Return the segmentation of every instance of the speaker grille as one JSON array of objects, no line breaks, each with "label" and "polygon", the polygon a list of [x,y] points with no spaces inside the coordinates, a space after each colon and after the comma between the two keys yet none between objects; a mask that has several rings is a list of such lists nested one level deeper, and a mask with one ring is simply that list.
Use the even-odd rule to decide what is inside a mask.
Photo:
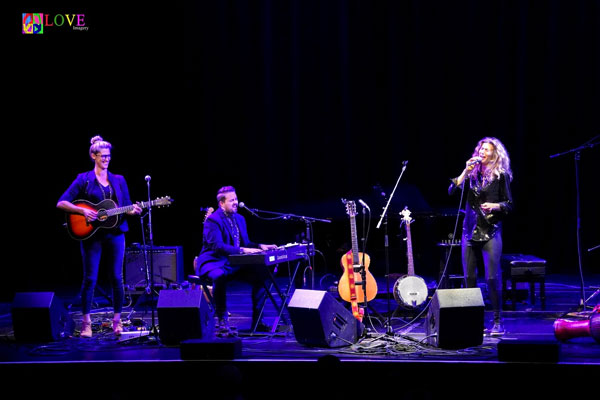
[{"label": "speaker grille", "polygon": [[153,250],[146,253],[141,249],[137,248],[126,248],[124,282],[132,289],[146,287],[146,257],[148,257],[148,275],[152,267],[154,270],[154,284],[168,287],[172,284],[184,281],[183,260],[183,252],[181,246],[167,247],[162,246],[160,247],[154,247]]}]

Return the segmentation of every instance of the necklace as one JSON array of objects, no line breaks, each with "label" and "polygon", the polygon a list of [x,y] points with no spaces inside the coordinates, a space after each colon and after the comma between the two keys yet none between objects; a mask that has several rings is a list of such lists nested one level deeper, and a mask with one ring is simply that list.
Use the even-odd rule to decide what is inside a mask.
[{"label": "necklace", "polygon": [[[99,181],[98,183],[101,189],[103,196],[103,198],[104,200],[113,198],[112,197],[112,187],[110,183],[110,181],[107,186],[103,186]],[[108,197],[107,195],[106,188],[108,188]]]}]

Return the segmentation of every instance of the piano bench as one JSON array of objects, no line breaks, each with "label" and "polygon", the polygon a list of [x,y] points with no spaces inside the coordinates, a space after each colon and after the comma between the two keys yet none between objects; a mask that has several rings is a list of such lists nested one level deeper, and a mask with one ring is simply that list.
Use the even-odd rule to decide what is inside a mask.
[{"label": "piano bench", "polygon": [[[532,255],[516,254],[504,254],[501,258],[503,306],[509,296],[512,301],[512,310],[516,310],[517,294],[517,282],[525,282],[529,283],[530,301],[532,307],[535,303],[535,283],[539,283],[539,290],[542,309],[545,310],[546,303],[545,294],[545,284],[546,260],[537,257]],[[511,280],[511,286],[510,293],[507,289],[507,281]]]}]

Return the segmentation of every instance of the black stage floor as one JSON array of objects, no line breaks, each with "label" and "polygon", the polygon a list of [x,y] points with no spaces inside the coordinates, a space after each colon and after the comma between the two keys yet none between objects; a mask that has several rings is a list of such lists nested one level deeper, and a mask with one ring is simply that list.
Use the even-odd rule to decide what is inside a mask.
[{"label": "black stage floor", "polygon": [[[577,337],[560,342],[555,339],[553,324],[559,318],[582,319],[600,300],[600,295],[593,296],[600,283],[599,275],[586,277],[585,292],[589,300],[585,311],[579,309],[581,294],[579,276],[547,275],[546,280],[546,308],[542,309],[536,284],[536,303],[530,304],[526,285],[520,288],[516,310],[504,310],[505,335],[499,338],[484,335],[482,345],[452,350],[427,345],[425,329],[426,314],[399,308],[393,299],[389,302],[385,294],[386,282],[380,282],[378,296],[371,303],[365,319],[368,334],[353,344],[340,347],[309,346],[298,343],[293,332],[293,324],[280,323],[275,334],[250,334],[250,288],[242,284],[232,284],[229,295],[230,321],[238,327],[241,349],[236,358],[215,355],[215,351],[233,351],[235,345],[215,338],[216,347],[201,347],[208,354],[200,359],[182,359],[181,346],[162,343],[155,332],[160,332],[158,313],[152,303],[134,295],[122,315],[126,322],[124,335],[117,340],[110,332],[111,307],[106,298],[98,296],[94,313],[94,336],[90,339],[78,338],[81,315],[76,302],[68,310],[67,337],[41,343],[25,343],[15,340],[12,323],[11,304],[3,304],[0,319],[0,364],[2,380],[9,385],[25,378],[28,383],[19,385],[19,393],[55,395],[70,398],[134,398],[138,396],[191,395],[200,397],[254,399],[298,397],[307,395],[320,399],[386,395],[407,399],[504,397],[519,398],[566,395],[585,396],[598,392],[598,384],[594,379],[600,372],[600,345],[590,336]],[[56,295],[65,305],[73,302],[73,295],[67,290],[57,291]],[[276,309],[268,301],[265,310],[266,323],[273,323]],[[490,324],[491,313],[486,305],[485,324]],[[386,332],[385,321],[391,321],[393,332]],[[80,385],[87,387],[83,393],[74,388]],[[287,283],[285,277],[279,284],[285,289]]]}]

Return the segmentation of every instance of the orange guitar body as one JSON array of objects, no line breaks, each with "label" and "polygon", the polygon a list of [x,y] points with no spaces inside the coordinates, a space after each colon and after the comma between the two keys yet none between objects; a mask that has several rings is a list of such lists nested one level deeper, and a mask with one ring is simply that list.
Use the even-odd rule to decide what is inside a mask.
[{"label": "orange guitar body", "polygon": [[[353,255],[352,250],[349,250],[341,259],[341,264],[344,270],[343,274],[338,283],[338,291],[340,296],[344,301],[351,302],[354,292],[356,297],[356,301],[359,303],[364,303],[364,291],[362,286],[355,286],[355,282],[361,282],[362,278],[360,272],[354,272]],[[370,264],[370,258],[368,254],[364,254],[364,258],[366,278],[366,293],[367,301],[370,301],[376,297],[378,289],[377,284],[375,279],[368,269]],[[363,253],[359,251],[358,256],[361,263],[363,259]]]}]

